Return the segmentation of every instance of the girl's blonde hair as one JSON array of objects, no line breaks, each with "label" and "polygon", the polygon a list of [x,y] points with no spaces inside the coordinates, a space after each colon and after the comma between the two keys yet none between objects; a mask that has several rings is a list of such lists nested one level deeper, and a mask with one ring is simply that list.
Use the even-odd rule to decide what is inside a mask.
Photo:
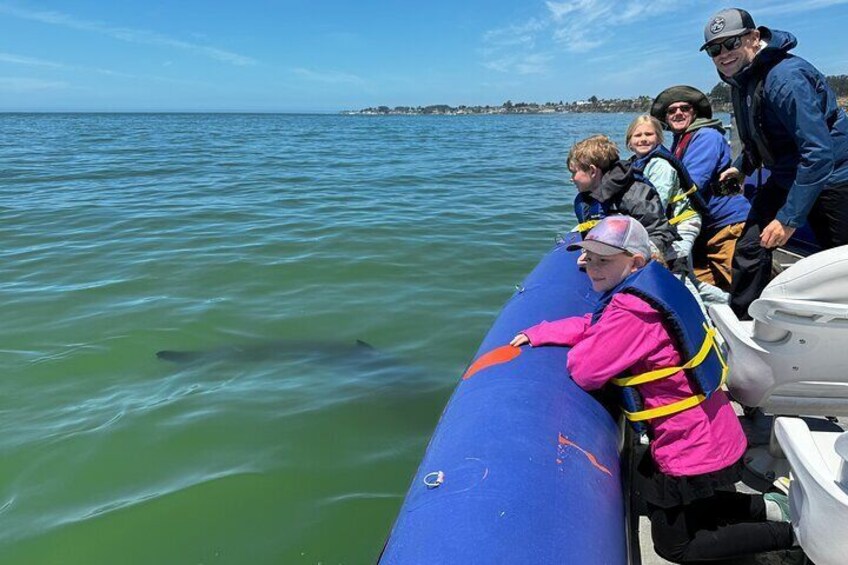
[{"label": "girl's blonde hair", "polygon": [[586,170],[592,165],[594,165],[604,172],[608,171],[615,162],[619,160],[620,156],[616,144],[605,135],[595,135],[574,144],[569,152],[567,159],[567,167],[572,171],[579,170]]},{"label": "girl's blonde hair", "polygon": [[629,125],[626,132],[626,143],[629,149],[630,147],[630,142],[633,134],[637,127],[643,124],[647,124],[651,125],[655,132],[657,137],[657,141],[658,145],[662,145],[664,141],[663,131],[663,127],[661,122],[649,114],[643,114],[636,117]]}]

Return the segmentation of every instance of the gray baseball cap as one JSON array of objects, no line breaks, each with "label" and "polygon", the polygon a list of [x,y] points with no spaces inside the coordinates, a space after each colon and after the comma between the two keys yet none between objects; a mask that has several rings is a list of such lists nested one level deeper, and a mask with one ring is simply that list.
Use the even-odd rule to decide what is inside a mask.
[{"label": "gray baseball cap", "polygon": [[740,35],[756,29],[753,19],[747,11],[737,8],[728,8],[718,12],[711,17],[704,29],[704,43],[699,50],[703,51],[708,44],[716,40]]},{"label": "gray baseball cap", "polygon": [[567,248],[568,252],[581,248],[598,254],[607,256],[622,253],[627,253],[631,255],[641,255],[648,261],[651,257],[651,252],[649,234],[643,225],[633,217],[622,215],[612,215],[604,218],[590,230],[583,241],[571,244]]}]

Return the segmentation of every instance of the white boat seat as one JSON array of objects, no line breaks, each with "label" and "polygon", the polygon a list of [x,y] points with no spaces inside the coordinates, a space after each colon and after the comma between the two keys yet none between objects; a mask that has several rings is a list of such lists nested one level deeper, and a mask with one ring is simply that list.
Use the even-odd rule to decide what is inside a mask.
[{"label": "white boat seat", "polygon": [[758,406],[774,414],[848,416],[848,246],[842,246],[814,254],[797,262],[775,278],[749,308],[753,322],[741,322],[727,305],[710,306],[710,315],[726,343],[729,368],[728,387],[736,400],[747,406]]},{"label": "white boat seat", "polygon": [[835,450],[839,459],[838,463],[837,480],[844,489],[848,489],[848,433],[841,433],[835,442]]},{"label": "white boat seat", "polygon": [[793,476],[789,492],[790,514],[795,534],[806,555],[818,565],[845,565],[848,554],[848,432],[812,432],[802,418],[781,417],[776,419],[775,432],[779,443],[791,466]]}]

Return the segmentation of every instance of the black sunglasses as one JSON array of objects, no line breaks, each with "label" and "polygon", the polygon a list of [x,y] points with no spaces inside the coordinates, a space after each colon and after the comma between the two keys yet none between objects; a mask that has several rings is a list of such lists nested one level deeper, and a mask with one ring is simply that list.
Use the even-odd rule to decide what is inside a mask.
[{"label": "black sunglasses", "polygon": [[742,38],[750,32],[748,32],[743,34],[727,38],[717,43],[708,45],[705,49],[708,55],[712,58],[717,57],[721,52],[723,47],[728,51],[732,51],[738,49],[742,43]]},{"label": "black sunglasses", "polygon": [[675,114],[679,111],[685,113],[690,112],[693,108],[692,104],[683,103],[677,106],[670,106],[666,111],[666,115],[670,117]]}]

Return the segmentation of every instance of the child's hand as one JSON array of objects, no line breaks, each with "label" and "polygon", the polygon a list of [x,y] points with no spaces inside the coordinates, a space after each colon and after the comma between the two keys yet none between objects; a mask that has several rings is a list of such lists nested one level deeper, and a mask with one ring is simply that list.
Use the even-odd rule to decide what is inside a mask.
[{"label": "child's hand", "polygon": [[523,333],[519,333],[514,337],[510,343],[511,346],[516,347],[530,343],[529,338]]},{"label": "child's hand", "polygon": [[578,268],[585,269],[587,263],[586,258],[586,252],[582,251],[577,260],[577,264]]}]

